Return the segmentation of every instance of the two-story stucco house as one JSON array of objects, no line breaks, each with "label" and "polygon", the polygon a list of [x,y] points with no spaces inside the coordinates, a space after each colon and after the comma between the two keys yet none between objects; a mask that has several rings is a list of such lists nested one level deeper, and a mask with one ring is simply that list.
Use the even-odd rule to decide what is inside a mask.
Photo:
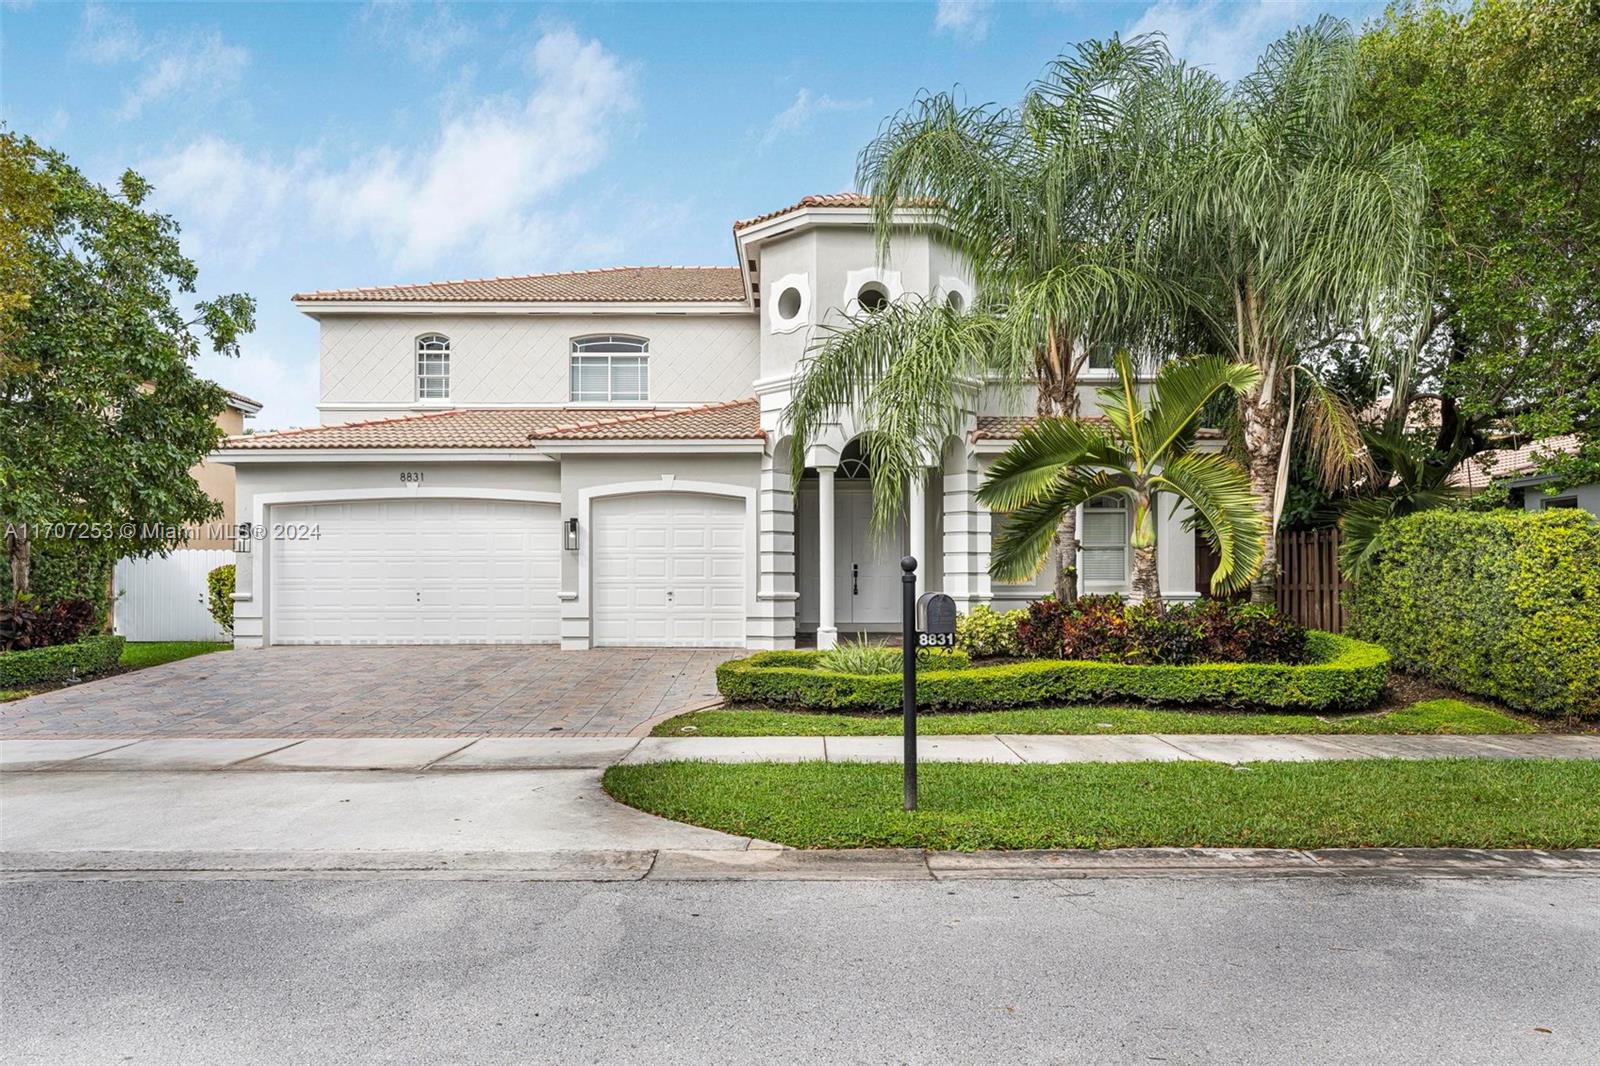
[{"label": "two-story stucco house", "polygon": [[[988,576],[990,517],[973,499],[987,464],[1027,422],[994,394],[974,403],[965,432],[950,439],[912,492],[897,536],[871,536],[868,482],[849,412],[805,453],[804,476],[795,484],[785,414],[794,374],[818,326],[854,303],[868,307],[912,293],[964,304],[972,285],[958,258],[938,240],[907,231],[881,262],[863,197],[821,195],[734,225],[735,266],[627,268],[307,293],[295,301],[321,328],[321,426],[232,438],[217,457],[237,469],[238,515],[264,536],[238,557],[237,644],[546,642],[572,649],[609,645],[792,647],[798,638],[829,646],[842,634],[897,629],[901,555],[921,559],[921,586],[951,593],[960,608],[1018,605],[1050,588],[1050,573],[1028,586],[999,586]],[[1083,514],[1081,573],[1087,591],[1126,590],[1130,564],[1128,515],[1111,506]],[[1194,589],[1194,540],[1163,507],[1161,578],[1167,590]]]}]

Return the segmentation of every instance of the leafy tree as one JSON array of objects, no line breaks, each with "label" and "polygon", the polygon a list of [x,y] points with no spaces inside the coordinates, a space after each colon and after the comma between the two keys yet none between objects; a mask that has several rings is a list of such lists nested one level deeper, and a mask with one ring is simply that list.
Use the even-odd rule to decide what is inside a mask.
[{"label": "leafy tree", "polygon": [[1129,501],[1133,517],[1133,591],[1144,600],[1160,598],[1157,558],[1156,495],[1167,492],[1194,507],[1196,526],[1218,551],[1219,564],[1212,578],[1212,589],[1222,594],[1244,588],[1258,569],[1263,555],[1265,522],[1253,504],[1248,476],[1236,462],[1220,454],[1195,450],[1196,430],[1208,400],[1222,392],[1241,393],[1258,385],[1260,373],[1253,367],[1215,356],[1170,363],[1160,371],[1147,399],[1142,399],[1133,364],[1124,353],[1116,358],[1117,383],[1098,392],[1106,424],[1054,417],[1039,420],[993,463],[977,498],[1005,516],[994,541],[995,575],[1008,580],[1025,580],[1040,569],[1061,514],[1099,496],[1122,496]]},{"label": "leafy tree", "polygon": [[214,518],[221,509],[198,488],[188,471],[214,447],[220,434],[214,420],[225,405],[225,390],[194,375],[191,362],[207,343],[214,351],[236,355],[239,336],[253,328],[254,301],[241,294],[196,302],[192,320],[176,308],[173,294],[194,292],[197,268],[181,254],[175,220],[141,208],[151,187],[131,170],[123,175],[115,194],[88,180],[59,153],[6,130],[0,136],[4,173],[5,281],[22,278],[21,296],[10,300],[0,372],[0,521],[4,526],[13,599],[29,593],[33,531],[48,523],[88,523],[96,527],[82,550],[144,555],[171,546],[164,530]]},{"label": "leafy tree", "polygon": [[[1395,380],[1390,429],[1428,404],[1434,453],[1461,458],[1498,445],[1509,427],[1526,439],[1575,431],[1593,438],[1600,430],[1600,11],[1592,0],[1478,0],[1469,7],[1430,2],[1395,7],[1359,41],[1364,84],[1355,106],[1362,119],[1423,146],[1428,183],[1426,223],[1431,245],[1431,291],[1416,311],[1389,321],[1386,342],[1406,355]],[[1600,476],[1600,460],[1567,461],[1560,471],[1569,478]]]},{"label": "leafy tree", "polygon": [[[1108,148],[1141,120],[1169,62],[1159,41],[1090,42],[1056,61],[1015,108],[965,107],[952,94],[926,95],[891,119],[859,158],[858,185],[871,194],[879,248],[886,252],[896,228],[933,233],[959,250],[975,276],[977,292],[972,308],[910,298],[875,312],[851,307],[841,321],[825,325],[797,380],[790,412],[797,466],[803,463],[805,443],[844,406],[856,409],[873,471],[874,520],[881,527],[901,512],[907,480],[939,457],[946,438],[958,432],[982,382],[1000,382],[1015,403],[1031,387],[1039,416],[1078,415],[1077,382],[1092,352],[1115,345],[1157,350],[1140,339],[1158,319],[1144,312],[1161,297],[1162,279],[1134,269],[1113,203],[1137,191],[1120,187],[1119,159]],[[1052,540],[1058,596],[1075,596],[1077,539],[1074,512],[1067,510]]]}]

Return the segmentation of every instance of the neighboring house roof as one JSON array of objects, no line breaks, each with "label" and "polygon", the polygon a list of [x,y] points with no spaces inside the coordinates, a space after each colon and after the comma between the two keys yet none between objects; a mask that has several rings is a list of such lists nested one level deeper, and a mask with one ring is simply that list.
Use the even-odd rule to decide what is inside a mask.
[{"label": "neighboring house roof", "polygon": [[644,440],[761,438],[758,401],[751,399],[687,409],[585,409],[563,408],[458,409],[386,419],[235,436],[223,441],[222,448],[232,450],[275,450],[391,448],[474,448],[503,449],[532,448],[540,441],[619,439]]},{"label": "neighboring house roof", "polygon": [[297,294],[293,299],[300,302],[382,301],[387,302],[718,302],[743,301],[746,295],[741,273],[738,267],[640,266],[349,289],[325,290]]},{"label": "neighboring house roof", "polygon": [[230,406],[248,415],[256,414],[264,407],[262,403],[232,390],[225,390],[227,397]]},{"label": "neighboring house roof", "polygon": [[1579,439],[1573,433],[1534,441],[1519,448],[1497,449],[1481,453],[1463,462],[1451,474],[1448,480],[1451,485],[1472,490],[1486,488],[1494,481],[1534,476],[1544,459],[1551,456],[1576,453],[1580,447]]},{"label": "neighboring house roof", "polygon": [[[988,439],[1012,440],[1017,438],[1037,420],[1034,416],[996,415],[979,415],[976,420],[976,426],[971,435],[973,441]],[[1197,431],[1197,439],[1216,440],[1223,439],[1224,435],[1219,429],[1202,428]],[[1106,419],[1099,417],[1091,417],[1083,420],[1100,424],[1108,424]]]}]

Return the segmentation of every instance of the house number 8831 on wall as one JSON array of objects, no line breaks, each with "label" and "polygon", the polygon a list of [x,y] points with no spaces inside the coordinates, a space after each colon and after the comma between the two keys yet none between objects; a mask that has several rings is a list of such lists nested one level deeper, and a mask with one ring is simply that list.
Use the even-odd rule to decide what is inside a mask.
[{"label": "house number 8831 on wall", "polygon": [[404,470],[400,472],[400,480],[402,484],[421,484],[424,479],[424,473],[420,470]]}]

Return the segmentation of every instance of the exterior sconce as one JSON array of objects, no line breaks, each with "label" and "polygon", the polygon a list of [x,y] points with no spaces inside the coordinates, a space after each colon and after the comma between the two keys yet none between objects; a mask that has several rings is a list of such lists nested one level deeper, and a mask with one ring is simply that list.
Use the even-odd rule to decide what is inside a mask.
[{"label": "exterior sconce", "polygon": [[566,520],[564,526],[564,546],[566,551],[576,552],[579,546],[578,537],[578,520],[575,516]]},{"label": "exterior sconce", "polygon": [[241,554],[246,554],[250,552],[251,542],[253,538],[253,531],[251,522],[242,522],[237,525],[234,552]]}]

